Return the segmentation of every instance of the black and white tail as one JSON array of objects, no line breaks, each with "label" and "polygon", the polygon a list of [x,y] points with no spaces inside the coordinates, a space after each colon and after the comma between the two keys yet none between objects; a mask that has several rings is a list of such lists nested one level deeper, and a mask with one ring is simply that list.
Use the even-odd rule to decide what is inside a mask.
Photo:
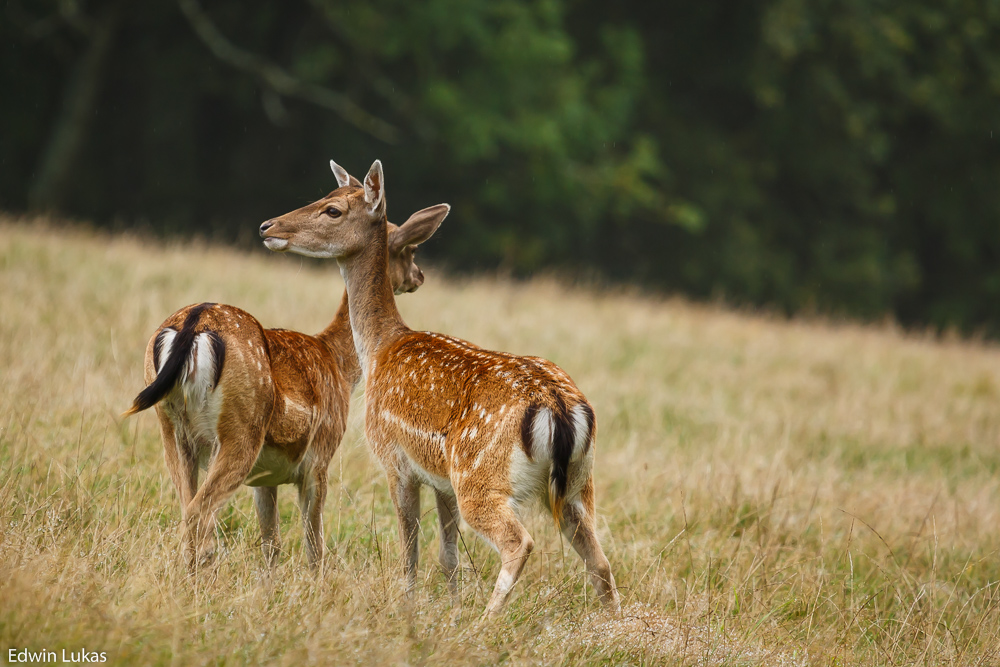
[{"label": "black and white tail", "polygon": [[[195,330],[202,313],[215,303],[202,303],[190,309],[180,330],[165,328],[158,333],[155,340],[153,356],[157,374],[153,382],[138,394],[132,405],[122,416],[127,417],[147,409],[159,402],[185,377],[202,376],[213,389],[217,386],[223,370],[226,347],[221,337],[215,331],[207,331],[197,334]],[[160,360],[165,351],[166,357],[162,364]]]},{"label": "black and white tail", "polygon": [[595,417],[591,406],[584,401],[568,409],[561,395],[555,394],[556,406],[554,411],[536,404],[529,405],[522,420],[522,440],[529,458],[549,452],[551,457],[551,467],[548,484],[548,494],[552,515],[557,524],[561,526],[563,509],[568,491],[570,461],[586,454],[594,435]]}]

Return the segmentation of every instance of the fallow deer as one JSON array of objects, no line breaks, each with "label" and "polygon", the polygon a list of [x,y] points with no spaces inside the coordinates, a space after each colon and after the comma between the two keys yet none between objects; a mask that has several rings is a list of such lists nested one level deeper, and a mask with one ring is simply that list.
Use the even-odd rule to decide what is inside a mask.
[{"label": "fallow deer", "polygon": [[390,494],[397,513],[408,591],[414,587],[418,555],[419,491],[423,483],[434,488],[441,532],[440,561],[453,592],[458,561],[457,538],[459,515],[500,554],[502,566],[484,614],[493,615],[502,608],[534,545],[520,518],[531,506],[546,502],[563,533],[582,558],[603,603],[617,613],[621,605],[610,566],[597,537],[593,475],[596,427],[594,410],[566,373],[549,361],[485,350],[457,338],[408,329],[396,307],[387,267],[386,207],[381,162],[375,161],[362,186],[342,189],[335,203],[343,212],[334,226],[294,211],[263,223],[261,230],[270,249],[337,259],[347,287],[354,340],[366,383],[366,437],[387,476]]},{"label": "fallow deer", "polygon": [[[327,469],[344,433],[351,395],[361,376],[350,324],[348,296],[345,289],[336,317],[326,329],[314,336],[281,329],[265,329],[251,314],[234,306],[206,303],[185,307],[166,319],[149,341],[145,356],[146,387],[136,398],[124,417],[156,405],[168,471],[179,493],[183,516],[184,550],[191,568],[209,563],[215,554],[215,514],[242,483],[253,487],[265,559],[273,567],[280,550],[277,502],[277,485],[297,485],[309,563],[314,569],[321,565],[324,547],[322,514],[327,487]],[[415,291],[425,278],[414,260],[415,246],[427,239],[427,220],[434,220],[434,230],[449,212],[445,204],[415,213],[399,228],[385,220],[391,288],[397,293]],[[339,187],[325,197],[296,211],[296,215],[318,226],[337,224],[344,196],[360,188],[360,183],[332,164]],[[198,488],[199,467],[208,471],[204,484]]]}]

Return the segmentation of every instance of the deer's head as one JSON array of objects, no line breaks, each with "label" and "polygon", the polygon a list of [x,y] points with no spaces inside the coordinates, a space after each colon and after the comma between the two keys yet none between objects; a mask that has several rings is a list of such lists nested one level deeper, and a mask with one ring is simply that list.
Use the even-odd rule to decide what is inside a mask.
[{"label": "deer's head", "polygon": [[387,221],[385,214],[384,178],[380,161],[375,160],[363,184],[331,160],[330,164],[338,182],[338,188],[316,202],[267,221],[260,226],[260,233],[266,246],[273,251],[294,253],[312,257],[345,259],[355,254],[372,242],[380,224],[386,226],[388,237],[388,276],[395,293],[412,292],[424,282],[423,273],[414,261],[416,247],[430,238],[450,211],[449,204],[439,204],[414,213],[403,225],[397,226]]}]

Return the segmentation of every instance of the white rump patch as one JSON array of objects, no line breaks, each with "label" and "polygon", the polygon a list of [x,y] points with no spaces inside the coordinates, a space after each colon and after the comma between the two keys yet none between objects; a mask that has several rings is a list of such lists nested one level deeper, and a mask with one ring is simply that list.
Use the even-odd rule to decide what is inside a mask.
[{"label": "white rump patch", "polygon": [[550,408],[542,408],[537,411],[534,416],[531,432],[532,441],[531,446],[531,454],[533,459],[537,461],[542,460],[550,460],[552,455],[552,446],[554,426],[553,416]]},{"label": "white rump patch", "polygon": [[579,404],[570,411],[571,419],[574,431],[574,444],[570,460],[575,462],[582,456],[586,449],[591,436],[588,426],[588,421],[586,411],[586,406],[583,404]]},{"label": "white rump patch", "polygon": [[160,345],[159,362],[156,370],[158,374],[165,364],[171,353],[174,340],[178,332],[171,328],[165,328],[159,335]]},{"label": "white rump patch", "polygon": [[[199,408],[209,409],[209,396],[215,393],[213,383],[215,378],[217,361],[215,357],[210,336],[206,333],[196,335],[191,355],[188,359],[182,376],[181,387],[190,413]],[[218,414],[217,405],[210,418],[206,414],[203,426],[214,434]]]},{"label": "white rump patch", "polygon": [[[196,453],[200,466],[205,467],[218,445],[217,432],[218,419],[222,402],[222,393],[213,386],[217,362],[209,333],[197,334],[189,356],[186,360],[178,382],[165,399],[165,406],[179,435],[178,444],[186,437],[196,443]],[[160,370],[172,352],[177,332],[164,329],[160,357]]]},{"label": "white rump patch", "polygon": [[[213,384],[215,378],[217,362],[209,333],[202,333],[195,336],[194,343],[181,375],[180,381],[186,400],[194,400],[203,399],[205,394],[214,389]],[[172,353],[177,332],[167,327],[160,335],[161,343],[157,374],[161,371]]]},{"label": "white rump patch", "polygon": [[533,460],[529,460],[523,450],[519,447],[514,447],[511,451],[509,467],[509,480],[513,493],[511,508],[520,516],[530,509],[540,506],[547,497],[551,464],[548,459],[539,460],[537,456]]}]

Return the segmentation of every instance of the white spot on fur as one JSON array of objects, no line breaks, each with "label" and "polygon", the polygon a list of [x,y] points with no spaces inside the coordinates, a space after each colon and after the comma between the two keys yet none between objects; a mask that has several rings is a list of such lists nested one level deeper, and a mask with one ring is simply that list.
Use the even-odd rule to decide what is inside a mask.
[{"label": "white spot on fur", "polygon": [[441,434],[432,432],[421,429],[406,422],[392,413],[388,410],[383,410],[381,414],[382,418],[401,429],[409,435],[425,440],[433,441],[439,443],[443,452],[445,437]]},{"label": "white spot on fur", "polygon": [[294,412],[312,417],[314,416],[314,406],[304,406],[292,400],[288,395],[284,395],[283,398],[286,412]]},{"label": "white spot on fur", "polygon": [[482,460],[487,450],[484,449],[479,452],[470,469],[474,470],[478,468],[482,462]]}]

